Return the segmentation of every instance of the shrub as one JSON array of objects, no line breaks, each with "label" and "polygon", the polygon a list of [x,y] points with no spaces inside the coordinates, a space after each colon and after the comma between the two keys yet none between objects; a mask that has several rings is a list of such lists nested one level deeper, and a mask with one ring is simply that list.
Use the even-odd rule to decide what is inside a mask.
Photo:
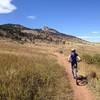
[{"label": "shrub", "polygon": [[87,54],[85,54],[82,56],[85,62],[89,64],[93,64],[100,65],[100,54],[96,54],[92,56]]},{"label": "shrub", "polygon": [[93,64],[94,62],[93,57],[91,55],[85,54],[82,56],[84,61],[89,64]]}]

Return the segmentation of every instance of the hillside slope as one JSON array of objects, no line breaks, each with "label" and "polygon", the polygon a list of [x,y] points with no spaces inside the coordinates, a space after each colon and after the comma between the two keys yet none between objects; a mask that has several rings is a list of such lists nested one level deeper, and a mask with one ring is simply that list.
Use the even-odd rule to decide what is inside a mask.
[{"label": "hillside slope", "polygon": [[31,29],[18,24],[3,24],[5,25],[0,25],[0,37],[5,38],[9,38],[14,40],[24,42],[22,43],[26,42],[30,42],[34,43],[38,41],[39,42],[40,42],[56,43],[57,44],[62,43],[64,44],[69,42],[80,43],[86,43],[88,42],[81,39],[70,35],[65,35],[67,34],[61,33],[59,32],[54,29],[53,29],[46,27],[42,29]]}]

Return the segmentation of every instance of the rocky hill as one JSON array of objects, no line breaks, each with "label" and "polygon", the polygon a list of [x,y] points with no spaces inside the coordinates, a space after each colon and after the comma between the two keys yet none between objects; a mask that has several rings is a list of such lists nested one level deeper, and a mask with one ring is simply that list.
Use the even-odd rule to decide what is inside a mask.
[{"label": "rocky hill", "polygon": [[45,27],[42,29],[31,29],[18,24],[2,24],[4,25],[0,25],[0,38],[7,38],[17,41],[24,43],[27,42],[33,42],[31,43],[40,42],[54,43],[58,44],[61,43],[65,44],[66,43],[72,42],[79,43],[87,43],[87,41],[85,41],[79,38],[69,35],[67,35],[63,33],[61,33],[56,30],[51,28]]}]

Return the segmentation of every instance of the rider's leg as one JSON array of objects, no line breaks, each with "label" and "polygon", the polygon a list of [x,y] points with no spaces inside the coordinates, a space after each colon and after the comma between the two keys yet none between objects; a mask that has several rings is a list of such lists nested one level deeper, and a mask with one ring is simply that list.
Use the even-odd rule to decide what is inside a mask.
[{"label": "rider's leg", "polygon": [[74,78],[74,68],[72,66],[72,72]]},{"label": "rider's leg", "polygon": [[78,75],[78,73],[76,72],[78,72],[76,67],[75,69],[74,67],[74,77],[75,79]]},{"label": "rider's leg", "polygon": [[74,63],[71,63],[72,72],[73,78],[74,76]]},{"label": "rider's leg", "polygon": [[72,63],[72,73],[74,78],[77,78],[78,75],[77,74],[78,70],[77,72],[77,63]]},{"label": "rider's leg", "polygon": [[77,64],[76,62],[74,65],[74,76],[76,79],[78,75]]}]

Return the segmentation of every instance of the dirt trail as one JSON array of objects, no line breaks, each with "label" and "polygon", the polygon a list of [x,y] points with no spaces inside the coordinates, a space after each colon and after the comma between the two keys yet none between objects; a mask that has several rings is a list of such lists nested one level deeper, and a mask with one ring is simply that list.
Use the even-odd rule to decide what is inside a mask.
[{"label": "dirt trail", "polygon": [[68,73],[68,77],[72,88],[74,92],[74,100],[95,100],[92,94],[86,87],[87,86],[80,86],[76,85],[76,83],[74,79],[72,77],[71,70],[69,66],[71,65],[67,62],[67,59],[64,55],[57,53],[54,54],[57,56],[58,60],[59,63],[64,65],[66,68],[66,72]]}]

